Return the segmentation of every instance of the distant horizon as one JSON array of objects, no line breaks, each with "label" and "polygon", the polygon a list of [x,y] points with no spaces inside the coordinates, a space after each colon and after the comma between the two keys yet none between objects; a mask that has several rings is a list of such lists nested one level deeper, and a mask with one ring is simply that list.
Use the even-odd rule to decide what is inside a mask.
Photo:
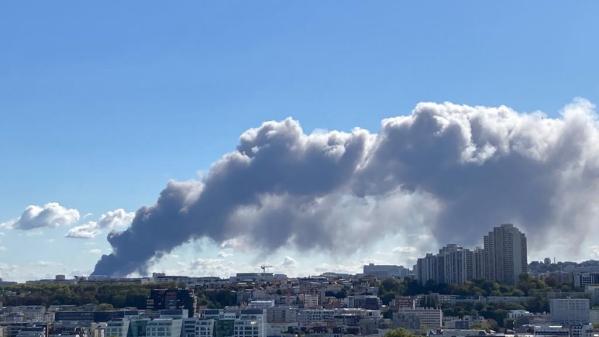
[{"label": "distant horizon", "polygon": [[[111,277],[104,275],[72,275],[68,276],[64,274],[58,274],[54,275],[54,278],[46,278],[32,279],[20,281],[15,281],[8,279],[0,278],[0,282],[15,282],[19,284],[32,281],[55,281],[57,276],[65,276],[65,280],[74,280],[78,278],[83,278],[88,279],[91,277],[100,280],[104,278],[108,280],[113,279],[145,279],[152,278],[154,274],[163,274],[168,277],[188,277],[193,278],[214,277],[222,279],[226,279],[235,276],[237,273],[226,276],[208,275],[195,275],[173,274],[166,274],[159,271],[155,271],[148,275],[142,275],[118,277],[111,278]],[[277,273],[276,271],[270,272],[257,272],[245,271],[240,273],[263,274],[284,275],[290,278],[299,278],[316,276],[320,276],[326,274],[346,274],[351,275],[364,274],[361,272],[354,273],[350,272],[340,272],[326,271],[319,274],[306,274],[290,276],[284,273]],[[588,262],[599,262],[599,260],[592,259],[576,261],[566,261],[568,260],[552,262],[552,264],[567,263],[571,263],[582,264]],[[412,272],[412,267],[404,266],[400,264],[396,265],[390,264],[390,265],[403,267]],[[543,260],[532,260],[528,262],[529,265],[534,262],[538,262],[543,263]],[[256,269],[260,269],[258,265]]]}]

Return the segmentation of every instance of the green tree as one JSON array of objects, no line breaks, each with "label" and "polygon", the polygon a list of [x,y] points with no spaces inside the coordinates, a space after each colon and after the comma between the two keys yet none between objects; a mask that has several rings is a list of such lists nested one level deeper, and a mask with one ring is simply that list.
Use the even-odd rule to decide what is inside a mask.
[{"label": "green tree", "polygon": [[95,308],[99,311],[109,311],[114,309],[113,305],[108,303],[101,303]]},{"label": "green tree", "polygon": [[384,336],[385,337],[413,337],[416,335],[414,334],[408,330],[403,328],[396,328],[398,329],[393,329],[387,332]]}]

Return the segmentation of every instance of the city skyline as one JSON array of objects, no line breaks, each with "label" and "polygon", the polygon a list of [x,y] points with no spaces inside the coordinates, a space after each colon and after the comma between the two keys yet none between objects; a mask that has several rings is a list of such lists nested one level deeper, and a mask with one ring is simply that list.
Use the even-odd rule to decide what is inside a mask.
[{"label": "city skyline", "polygon": [[229,275],[268,264],[289,275],[313,275],[328,271],[358,272],[367,263],[413,266],[417,259],[450,243],[473,248],[492,226],[511,222],[527,235],[529,261],[547,257],[575,261],[599,259],[598,228],[599,210],[592,202],[599,198],[599,82],[599,47],[596,43],[599,4],[590,1],[575,4],[509,1],[498,4],[382,1],[372,5],[360,1],[291,3],[272,1],[191,2],[169,5],[136,0],[123,4],[42,3],[31,6],[20,3],[0,3],[0,117],[0,278],[21,281],[64,275],[140,276],[158,272],[191,275]]},{"label": "city skyline", "polygon": [[[426,284],[428,280],[438,283],[457,285],[472,281],[491,280],[506,284],[515,284],[521,274],[527,274],[528,264],[533,263],[572,263],[576,262],[547,257],[540,259],[527,259],[526,248],[523,253],[523,261],[527,261],[520,273],[514,272],[516,282],[512,282],[499,276],[495,276],[488,267],[493,259],[489,254],[485,242],[489,242],[487,238],[499,229],[512,228],[526,239],[525,234],[512,224],[502,224],[491,228],[480,243],[471,247],[462,247],[460,243],[443,243],[438,250],[438,254],[427,252],[424,258],[415,257],[413,266],[405,264],[365,259],[360,262],[361,264],[345,269],[341,269],[333,267],[320,269],[312,273],[303,271],[292,270],[289,274],[288,266],[297,263],[290,257],[286,257],[282,263],[273,265],[268,262],[255,261],[256,265],[250,265],[240,269],[230,269],[226,272],[206,273],[201,269],[187,273],[165,269],[155,269],[145,274],[135,274],[127,276],[132,279],[141,278],[151,279],[157,275],[167,277],[214,277],[227,279],[244,273],[258,275],[262,273],[280,275],[291,277],[307,277],[330,274],[349,275],[358,275],[363,274],[381,277],[409,277],[413,278],[422,284]],[[57,274],[49,274],[29,279],[0,279],[4,282],[21,282],[47,280],[52,281],[84,279],[102,280],[128,278],[124,276],[118,277],[91,273],[86,274],[71,271],[67,273]],[[431,258],[448,258],[455,259],[453,255],[462,257],[461,263],[452,266],[440,264],[439,268],[445,268],[445,273],[454,273],[454,276],[443,276],[443,271],[427,271],[423,274],[422,268],[436,269],[438,262],[434,262],[434,266],[420,266],[421,262]],[[578,262],[599,262],[599,260],[586,259]],[[574,283],[580,285],[582,281],[575,278]],[[468,266],[465,264],[468,258]],[[501,264],[504,260],[498,260]]]}]

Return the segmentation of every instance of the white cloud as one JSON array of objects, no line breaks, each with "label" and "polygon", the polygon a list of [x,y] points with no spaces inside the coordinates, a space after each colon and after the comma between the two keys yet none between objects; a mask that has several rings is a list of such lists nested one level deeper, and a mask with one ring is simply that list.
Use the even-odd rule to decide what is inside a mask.
[{"label": "white cloud", "polygon": [[[9,229],[13,228],[14,224],[16,223],[17,219],[13,219],[0,223],[0,228],[3,229]],[[4,233],[1,234],[4,235]]]},{"label": "white cloud", "polygon": [[96,221],[91,221],[79,226],[77,226],[72,228],[67,232],[66,237],[70,238],[74,238],[89,239],[96,237],[100,233],[100,229]]},{"label": "white cloud", "polygon": [[88,221],[87,223],[74,227],[67,232],[66,237],[71,238],[91,239],[102,233],[103,230],[116,231],[125,229],[130,224],[134,217],[134,212],[127,212],[123,209],[115,209],[117,210],[107,212],[101,215],[97,221]]},{"label": "white cloud", "polygon": [[283,262],[281,263],[281,267],[286,268],[295,268],[297,265],[297,261],[293,258],[289,256],[285,256]]},{"label": "white cloud", "polygon": [[95,249],[90,249],[89,252],[91,254],[98,255],[102,254],[102,250],[101,249],[97,249],[97,248]]},{"label": "white cloud", "polygon": [[229,239],[224,241],[220,244],[220,248],[224,249],[243,250],[247,250],[250,246],[246,240],[242,237],[237,237],[235,238]]},{"label": "white cloud", "polygon": [[222,250],[220,251],[219,251],[217,255],[218,257],[223,258],[232,257],[233,255],[234,254],[226,250]]},{"label": "white cloud", "polygon": [[56,274],[64,274],[68,277],[88,275],[90,271],[73,269],[75,268],[72,264],[66,265],[59,262],[51,261],[40,261],[36,262],[24,262],[16,264],[11,262],[11,264],[0,262],[0,278],[7,281],[12,281],[23,282],[28,280],[49,279],[53,279]]},{"label": "white cloud", "polygon": [[149,272],[164,272],[171,275],[188,275],[211,276],[217,276],[226,278],[240,271],[240,266],[234,262],[226,259],[218,258],[198,258],[190,262],[182,261],[176,261],[179,259],[173,259],[171,254],[163,258],[169,262],[167,263],[155,264],[150,268]]},{"label": "white cloud", "polygon": [[50,227],[56,227],[74,224],[80,219],[80,214],[78,210],[66,208],[56,202],[51,202],[42,206],[32,205],[28,206],[19,218],[1,224],[0,227],[7,228],[13,228],[23,230],[29,230]]},{"label": "white cloud", "polygon": [[394,248],[391,250],[395,253],[404,254],[409,254],[417,252],[417,248],[416,247],[408,246],[399,246]]},{"label": "white cloud", "polygon": [[118,230],[123,229],[130,225],[135,215],[135,212],[128,212],[123,209],[118,209],[111,211],[109,211],[101,215],[97,222],[98,227],[104,229],[114,230]]},{"label": "white cloud", "polygon": [[340,273],[346,273],[351,274],[360,273],[364,264],[358,263],[351,264],[341,263],[321,263],[314,268],[315,271],[319,273],[331,272]]}]

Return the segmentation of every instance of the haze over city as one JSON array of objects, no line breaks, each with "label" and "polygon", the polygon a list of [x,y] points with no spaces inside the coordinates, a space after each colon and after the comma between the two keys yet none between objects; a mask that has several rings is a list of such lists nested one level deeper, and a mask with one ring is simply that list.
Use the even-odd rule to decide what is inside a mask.
[{"label": "haze over city", "polygon": [[483,245],[483,237],[500,224],[513,224],[526,235],[528,263],[546,258],[579,262],[599,258],[599,207],[599,129],[596,104],[599,100],[597,2],[557,3],[532,2],[470,3],[322,1],[304,2],[187,2],[172,4],[132,1],[125,3],[5,3],[0,5],[0,159],[0,279],[20,282],[65,276],[145,277],[154,274],[228,277],[240,272],[259,272],[261,264],[288,276],[318,275],[325,272],[360,273],[366,263],[412,267],[423,257],[453,243],[472,250]]}]

